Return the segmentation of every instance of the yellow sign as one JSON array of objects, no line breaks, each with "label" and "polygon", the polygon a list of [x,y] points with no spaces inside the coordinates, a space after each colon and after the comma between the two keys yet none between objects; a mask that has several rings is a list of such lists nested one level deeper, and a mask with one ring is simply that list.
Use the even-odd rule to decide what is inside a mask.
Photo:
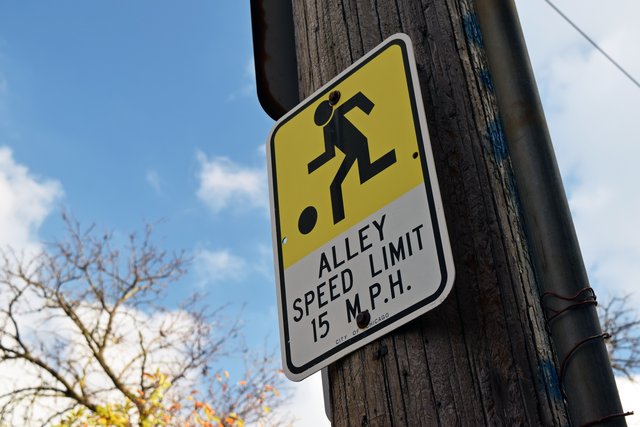
[{"label": "yellow sign", "polygon": [[[276,177],[274,191],[277,196],[283,267],[287,268],[317,248],[424,181],[413,107],[402,46],[398,44],[391,44],[360,69],[334,85],[276,128],[271,137],[271,154]],[[337,99],[335,103],[328,97],[333,93]]]},{"label": "yellow sign", "polygon": [[370,52],[315,93],[276,123],[268,141],[271,208],[282,350],[285,373],[290,379],[299,380],[359,347],[439,305],[452,288],[454,270],[420,93],[410,39],[405,35],[395,35]]}]

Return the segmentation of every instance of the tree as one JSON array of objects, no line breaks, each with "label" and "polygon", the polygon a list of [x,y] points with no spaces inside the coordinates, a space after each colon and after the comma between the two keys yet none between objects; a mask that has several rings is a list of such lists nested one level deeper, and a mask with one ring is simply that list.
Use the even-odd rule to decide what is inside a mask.
[{"label": "tree", "polygon": [[630,295],[620,297],[610,297],[602,304],[597,305],[604,331],[605,331],[611,336],[607,341],[607,348],[612,367],[614,371],[625,376],[630,380],[634,380],[633,374],[640,370],[640,319],[635,308],[629,307]]},{"label": "tree", "polygon": [[[0,425],[105,425],[124,426],[187,425],[220,426],[241,425],[246,421],[269,421],[271,409],[283,400],[276,388],[284,381],[269,355],[254,358],[241,343],[239,322],[224,321],[222,309],[210,310],[197,295],[181,304],[178,309],[169,310],[160,304],[168,286],[177,283],[185,274],[189,261],[184,253],[171,255],[157,248],[151,241],[151,227],[146,228],[141,238],[132,233],[123,245],[113,233],[99,234],[94,227],[83,229],[76,221],[63,216],[68,237],[44,246],[38,255],[19,253],[9,248],[0,251]],[[228,371],[212,371],[213,364],[223,357],[243,357],[250,367],[240,380],[232,380]]]}]

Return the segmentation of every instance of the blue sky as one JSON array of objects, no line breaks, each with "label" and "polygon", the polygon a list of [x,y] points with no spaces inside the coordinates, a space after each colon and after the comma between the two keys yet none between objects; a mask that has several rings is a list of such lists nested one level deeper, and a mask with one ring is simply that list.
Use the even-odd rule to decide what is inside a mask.
[{"label": "blue sky", "polygon": [[[158,242],[168,249],[186,249],[195,256],[194,267],[173,298],[191,291],[208,291],[213,305],[231,302],[230,315],[246,302],[247,340],[261,347],[266,336],[274,347],[279,346],[268,209],[264,144],[273,122],[261,109],[256,98],[248,1],[226,0],[99,2],[61,0],[46,2],[0,1],[0,198],[0,243],[27,246],[61,236],[59,209],[65,208],[83,223],[124,232],[140,230],[145,222],[156,223]],[[632,301],[640,304],[640,231],[639,168],[635,165],[640,151],[636,124],[640,105],[640,92],[542,1],[518,0],[518,7],[592,284],[600,294],[637,292]],[[634,75],[640,78],[639,30],[634,18],[640,11],[637,2],[626,0],[604,9],[600,2],[560,0],[555,2]],[[316,377],[300,385],[292,405],[303,416],[321,408],[311,397],[320,395]],[[637,386],[624,385],[627,395],[640,396]],[[312,416],[317,425],[323,425],[322,416]]]},{"label": "blue sky", "polygon": [[[184,281],[184,286],[215,292],[217,302],[247,302],[251,316],[269,316],[275,301],[271,276],[270,237],[266,194],[241,186],[226,191],[218,187],[199,189],[208,181],[202,174],[220,172],[223,179],[237,177],[244,172],[263,180],[264,161],[263,144],[272,123],[255,100],[253,80],[252,50],[248,2],[227,1],[91,3],[72,1],[4,4],[0,7],[0,74],[3,83],[0,133],[2,145],[11,148],[16,163],[24,165],[38,178],[58,181],[62,194],[56,198],[53,211],[63,206],[83,223],[125,232],[140,229],[145,222],[158,223],[156,234],[167,247],[203,253],[192,272],[199,277]],[[59,217],[54,211],[39,229],[38,236],[45,240],[61,235]],[[212,276],[206,261],[224,269],[227,264],[247,267],[222,277]],[[256,336],[272,333],[274,345],[278,339],[266,322],[256,322]]]}]

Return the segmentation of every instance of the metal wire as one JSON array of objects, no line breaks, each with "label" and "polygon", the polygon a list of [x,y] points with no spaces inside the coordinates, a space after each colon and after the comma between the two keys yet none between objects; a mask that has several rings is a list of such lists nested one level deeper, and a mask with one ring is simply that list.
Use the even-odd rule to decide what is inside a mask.
[{"label": "metal wire", "polygon": [[[565,312],[587,305],[597,305],[597,298],[592,287],[585,287],[572,296],[564,296],[554,292],[545,292],[542,296],[543,304],[550,314],[547,312],[547,323],[549,324]],[[573,302],[560,310],[545,306],[545,298],[552,297],[562,300]]]},{"label": "metal wire", "polygon": [[635,414],[632,410],[627,412],[616,414],[612,414],[593,421],[588,422],[582,425],[581,427],[588,427],[592,426],[609,421],[619,418],[630,416]]},{"label": "metal wire", "polygon": [[640,83],[615,60],[608,54],[591,38],[576,24],[556,6],[549,0],[544,1],[551,7],[568,23],[577,31],[595,48],[611,63],[629,79],[635,85],[640,88]]},{"label": "metal wire", "polygon": [[571,358],[580,347],[589,342],[599,339],[607,339],[612,336],[606,332],[601,334],[596,335],[585,338],[574,345],[567,353],[561,363],[559,376],[562,383],[564,376],[566,372],[566,368]]}]

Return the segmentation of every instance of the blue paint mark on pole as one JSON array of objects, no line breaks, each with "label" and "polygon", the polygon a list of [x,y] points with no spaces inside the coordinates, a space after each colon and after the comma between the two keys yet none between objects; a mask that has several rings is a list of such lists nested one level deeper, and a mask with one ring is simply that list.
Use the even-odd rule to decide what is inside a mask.
[{"label": "blue paint mark on pole", "polygon": [[478,74],[478,76],[481,82],[485,87],[486,89],[492,93],[496,92],[494,86],[493,81],[491,75],[487,69],[482,69]]},{"label": "blue paint mark on pole", "polygon": [[483,47],[483,41],[482,34],[480,28],[479,23],[475,14],[470,14],[463,17],[463,23],[464,29],[467,39],[478,46]]},{"label": "blue paint mark on pole", "polygon": [[549,396],[554,400],[558,401],[563,399],[563,393],[560,384],[555,365],[549,360],[542,360],[539,367],[542,374],[546,380],[546,386]]},{"label": "blue paint mark on pole", "polygon": [[496,162],[501,163],[507,158],[508,154],[508,150],[501,122],[497,119],[495,119],[488,124],[487,130],[492,146],[494,158]]}]

